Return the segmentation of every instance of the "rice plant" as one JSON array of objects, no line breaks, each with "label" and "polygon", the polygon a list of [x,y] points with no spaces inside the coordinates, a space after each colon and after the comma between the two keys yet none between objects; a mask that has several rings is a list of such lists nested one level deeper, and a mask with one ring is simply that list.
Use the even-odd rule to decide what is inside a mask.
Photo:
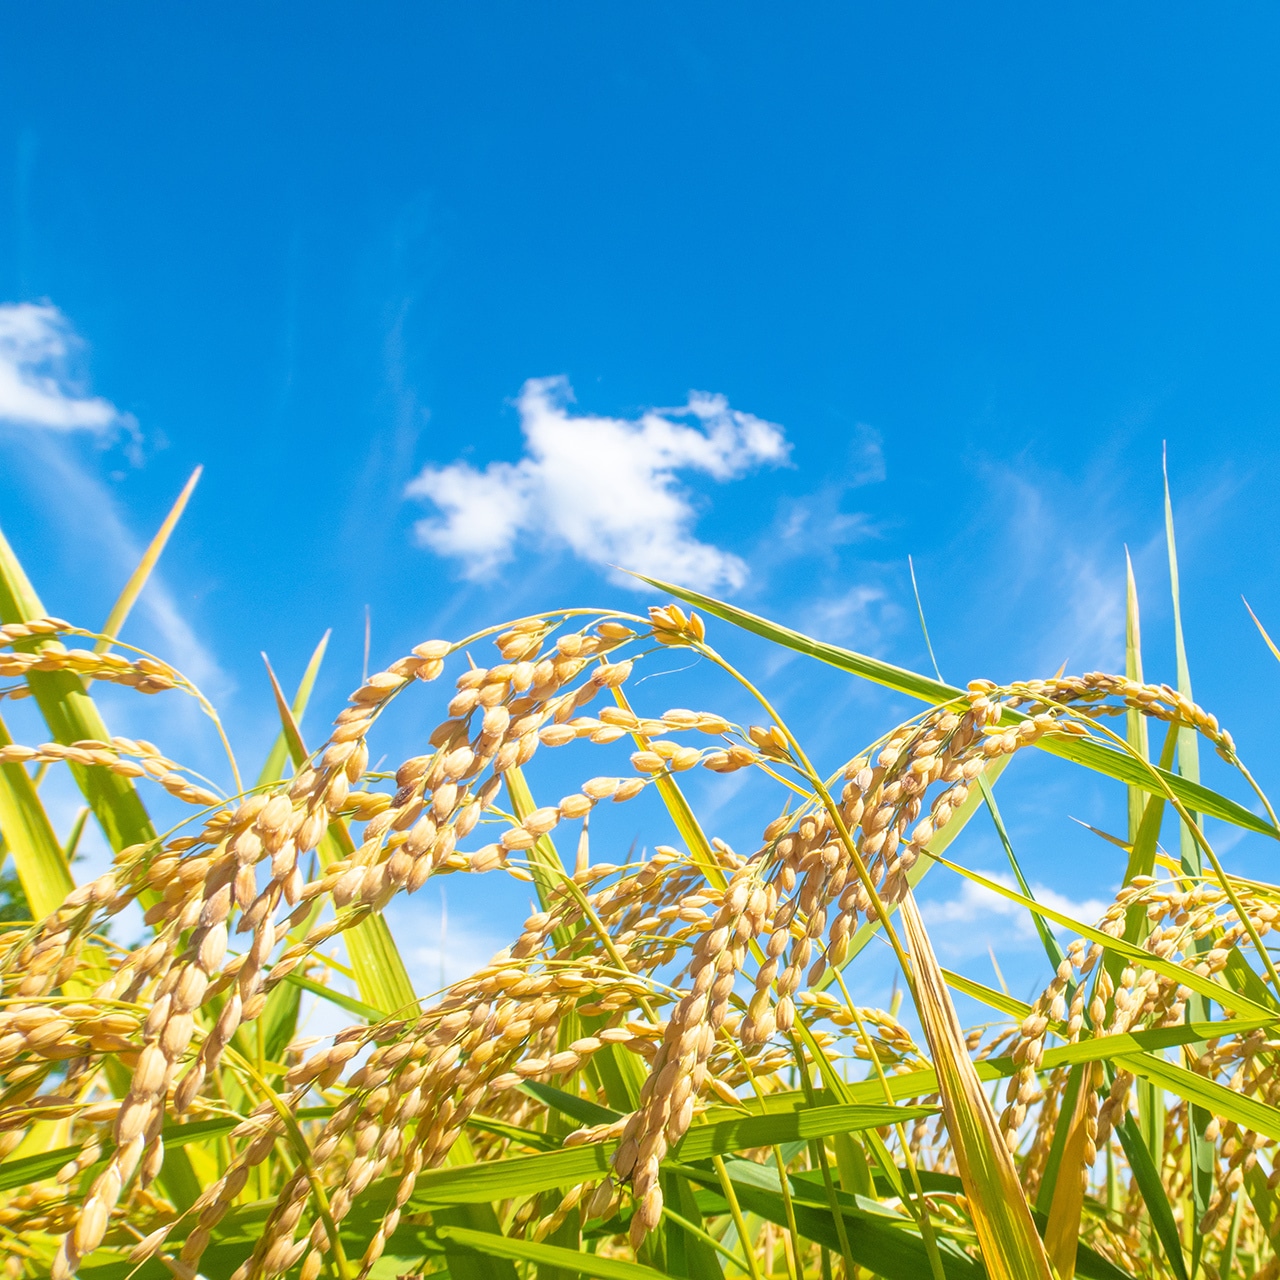
[{"label": "rice plant", "polygon": [[[101,633],[48,616],[9,546],[0,539],[0,696],[35,700],[50,740],[15,744],[0,723],[0,829],[18,882],[0,930],[0,1247],[8,1277],[258,1280],[451,1275],[458,1280],[862,1278],[1277,1277],[1280,979],[1265,940],[1280,914],[1280,888],[1231,874],[1208,840],[1202,817],[1280,839],[1274,811],[1215,717],[1192,701],[1178,622],[1178,684],[1145,683],[1130,573],[1128,670],[956,687],[808,637],[676,585],[651,583],[673,601],[644,615],[573,608],[519,618],[457,640],[429,639],[359,685],[314,750],[297,727],[322,653],[292,701],[275,685],[282,737],[257,777],[224,796],[151,743],[111,735],[88,692],[92,681],[200,703],[232,749],[212,707],[178,670],[115,639],[180,512],[190,485]],[[1005,764],[1023,749],[1044,750],[1127,788],[1123,886],[1100,921],[1071,920],[1032,897],[1000,819],[994,793]],[[716,649],[707,618],[919,700],[920,713],[821,769],[760,687]],[[515,876],[539,899],[518,937],[480,970],[429,999],[414,992],[383,911],[439,876]],[[1055,976],[1031,1006],[939,965],[913,891],[938,866],[1017,903],[1034,921]],[[753,773],[778,810],[750,851],[738,853],[701,823],[679,783],[691,769]],[[736,723],[710,707],[655,709],[634,685],[636,667],[674,648],[692,651],[759,707],[754,723]],[[67,767],[115,853],[110,871],[80,885],[40,798],[40,780],[48,767]],[[597,806],[623,804],[653,789],[680,838],[624,863],[601,861],[587,824]],[[369,767],[379,719],[395,699],[433,697],[446,704],[438,726],[393,773]],[[1020,888],[984,878],[951,855],[952,841],[980,813],[997,824]],[[892,949],[911,1014],[857,1003],[858,960],[874,938]],[[535,793],[541,751],[578,751],[582,785],[553,803]],[[297,1039],[303,996],[336,1005],[350,1025],[316,1045]],[[1244,804],[1198,782],[1201,741],[1238,772]],[[181,823],[159,832],[147,808],[155,787],[187,807]],[[952,993],[986,1004],[992,1022],[962,1031]],[[109,926],[124,911],[141,913],[145,937],[124,947]],[[332,988],[339,948],[358,996]],[[1166,825],[1179,833],[1176,857],[1160,844]]]}]

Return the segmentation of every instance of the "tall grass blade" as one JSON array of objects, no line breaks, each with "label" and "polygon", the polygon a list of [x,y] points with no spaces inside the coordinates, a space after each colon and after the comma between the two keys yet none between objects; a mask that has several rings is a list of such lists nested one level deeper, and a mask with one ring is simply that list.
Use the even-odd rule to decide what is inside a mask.
[{"label": "tall grass blade", "polygon": [[956,1014],[913,895],[907,893],[901,903],[900,912],[912,959],[913,994],[931,1051],[947,1127],[986,1269],[991,1280],[1053,1280],[1048,1258],[1036,1228],[1011,1155],[969,1055]]},{"label": "tall grass blade", "polygon": [[[327,630],[311,655],[290,707],[293,720],[299,729],[325,655],[332,630]],[[286,730],[282,727],[269,752],[257,780],[258,788],[283,779],[286,765],[291,759]]]},{"label": "tall grass blade", "polygon": [[110,611],[102,629],[103,637],[95,645],[95,651],[104,652],[119,634],[127,617],[153,571],[201,476],[204,467],[198,465],[192,473]]},{"label": "tall grass blade", "polygon": [[[1174,622],[1177,686],[1179,692],[1190,700],[1193,696],[1180,609],[1180,587],[1173,512],[1169,488],[1166,455],[1163,460],[1164,514]],[[1199,740],[1195,728],[1183,725],[1177,729],[1177,764],[1179,775],[1194,783],[1199,783]],[[1188,873],[1198,876],[1203,873],[1201,849],[1184,823],[1181,829],[1181,856]],[[1199,821],[1193,807],[1192,819]]]},{"label": "tall grass blade", "polygon": [[[1019,887],[1027,898],[1035,898],[1023,873],[994,797],[990,782],[980,773],[976,780],[983,799],[990,813],[1002,846]],[[1061,946],[1043,918],[1038,914],[1032,912],[1032,918],[1043,947],[1052,967],[1056,970],[1065,957]]]},{"label": "tall grass blade", "polygon": [[[1192,1107],[1189,1129],[1189,1153],[1194,1206],[1192,1228],[1191,1273],[1193,1277],[1198,1273],[1203,1245],[1199,1223],[1208,1209],[1213,1193],[1215,1157],[1212,1144],[1206,1139],[1206,1128],[1210,1117],[1200,1109]],[[1180,608],[1180,588],[1173,512],[1169,487],[1166,449],[1162,458],[1165,525],[1174,620],[1177,686],[1179,693],[1189,699],[1193,697]],[[1177,771],[1190,782],[1200,782],[1198,733],[1191,726],[1179,726],[1177,733]],[[1184,869],[1190,875],[1201,876],[1204,869],[1203,851],[1185,820],[1179,823],[1181,861]],[[1193,996],[1187,1007],[1187,1020],[1203,1018],[1208,1012],[1203,1000]],[[1197,951],[1206,952],[1211,945],[1207,938],[1199,941]],[[1192,823],[1202,825],[1199,814],[1193,810],[1188,815]]]},{"label": "tall grass blade", "polygon": [[[1127,546],[1125,550],[1126,586],[1125,672],[1127,678],[1140,683],[1144,680],[1143,669],[1139,602],[1131,558]],[[1131,708],[1126,713],[1126,735],[1129,745],[1142,760],[1150,759],[1146,716]],[[1130,784],[1128,788],[1128,837],[1131,845],[1135,841],[1144,812],[1145,796],[1142,789]]]},{"label": "tall grass blade", "polygon": [[1272,654],[1280,661],[1280,650],[1274,642],[1259,619],[1252,609],[1247,600],[1242,597],[1242,601]]}]

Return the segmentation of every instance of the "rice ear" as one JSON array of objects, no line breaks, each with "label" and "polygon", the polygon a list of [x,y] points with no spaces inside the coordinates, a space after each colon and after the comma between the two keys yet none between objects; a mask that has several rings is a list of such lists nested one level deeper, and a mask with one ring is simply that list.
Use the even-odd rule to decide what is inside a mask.
[{"label": "rice ear", "polygon": [[907,892],[899,908],[911,954],[915,1002],[932,1054],[947,1128],[988,1276],[994,1280],[1053,1280],[1048,1258],[1035,1226],[1013,1159],[970,1057],[946,984],[912,894]]}]

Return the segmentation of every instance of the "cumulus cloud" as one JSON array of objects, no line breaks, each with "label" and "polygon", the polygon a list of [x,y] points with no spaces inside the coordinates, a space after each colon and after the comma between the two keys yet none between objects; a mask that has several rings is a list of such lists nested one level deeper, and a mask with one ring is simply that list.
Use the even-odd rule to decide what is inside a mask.
[{"label": "cumulus cloud", "polygon": [[[925,923],[941,929],[946,950],[982,953],[989,944],[998,941],[1004,945],[1029,943],[1037,936],[1033,920],[1026,908],[966,879],[961,885],[958,896],[946,901],[921,902],[920,910]],[[1094,899],[1075,901],[1045,885],[1033,884],[1032,893],[1041,904],[1083,923],[1094,924],[1112,903]],[[1014,878],[1009,872],[989,871],[983,873],[986,878],[1014,890],[1019,889]]]},{"label": "cumulus cloud", "polygon": [[60,310],[49,303],[0,304],[0,421],[60,431],[82,430],[99,431],[128,420],[106,399],[85,395],[73,376],[73,365],[81,343]]},{"label": "cumulus cloud", "polygon": [[583,561],[638,570],[704,589],[737,588],[747,579],[746,564],[738,557],[693,537],[696,509],[676,473],[699,472],[724,483],[757,466],[785,463],[789,449],[782,427],[731,408],[724,396],[693,392],[684,407],[649,410],[633,420],[572,412],[573,391],[564,377],[528,380],[517,401],[527,454],[516,463],[494,462],[480,470],[464,462],[424,469],[407,487],[407,496],[429,500],[439,512],[414,526],[420,543],[443,555],[461,560],[468,577],[485,578],[510,557],[521,538],[565,547]]}]

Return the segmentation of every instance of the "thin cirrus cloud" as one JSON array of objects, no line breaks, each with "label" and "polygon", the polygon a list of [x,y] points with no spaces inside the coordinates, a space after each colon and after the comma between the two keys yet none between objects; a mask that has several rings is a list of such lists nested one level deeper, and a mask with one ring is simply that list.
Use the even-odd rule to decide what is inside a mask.
[{"label": "thin cirrus cloud", "polygon": [[[964,881],[956,897],[949,900],[921,903],[921,914],[927,924],[939,929],[942,942],[950,952],[982,953],[989,944],[998,940],[1007,946],[1029,944],[1037,938],[1034,924],[1026,908],[970,881]],[[1112,903],[1095,899],[1075,901],[1048,887],[1038,884],[1031,887],[1035,898],[1046,906],[1081,922],[1093,924],[1101,917]],[[1011,890],[1019,888],[1012,875],[1002,871],[987,871],[985,877]]]},{"label": "thin cirrus cloud", "polygon": [[[125,525],[111,491],[78,457],[71,438],[78,431],[100,436],[119,428],[136,444],[139,434],[135,420],[107,399],[87,394],[79,375],[84,345],[62,310],[48,302],[0,304],[0,422],[11,428],[3,443],[17,453],[11,466],[41,495],[45,509],[60,512],[62,527],[89,535],[103,563],[104,575],[124,581],[140,560],[143,550]],[[139,611],[164,644],[165,656],[210,692],[225,687],[225,677],[182,613],[159,573],[153,573],[139,603]]]},{"label": "thin cirrus cloud", "polygon": [[[526,455],[514,463],[499,461],[478,469],[464,462],[425,467],[406,489],[407,496],[428,501],[437,511],[414,526],[418,541],[440,555],[460,561],[466,576],[485,579],[511,558],[521,542],[563,547],[587,563],[642,571],[704,589],[735,589],[745,582],[748,568],[741,558],[695,537],[696,508],[677,478],[679,473],[701,473],[723,483],[738,478],[757,467],[784,465],[790,449],[781,426],[731,408],[724,396],[694,392],[684,407],[650,410],[631,420],[571,411],[573,392],[565,377],[527,380],[516,402],[526,443]],[[616,581],[635,586],[633,580],[614,574]]]},{"label": "thin cirrus cloud", "polygon": [[72,365],[80,344],[68,321],[58,308],[48,303],[0,304],[0,419],[17,425],[61,431],[85,430],[100,431],[129,420],[109,400],[82,394],[73,382]]}]

